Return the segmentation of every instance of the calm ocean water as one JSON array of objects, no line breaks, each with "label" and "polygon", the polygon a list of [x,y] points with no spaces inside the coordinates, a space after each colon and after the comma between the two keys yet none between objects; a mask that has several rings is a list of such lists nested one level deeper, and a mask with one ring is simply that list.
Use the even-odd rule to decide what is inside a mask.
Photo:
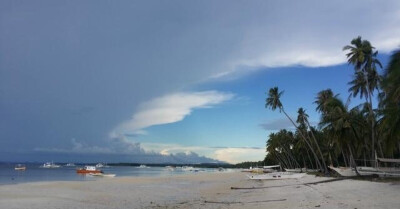
[{"label": "calm ocean water", "polygon": [[[89,175],[76,174],[76,167],[84,167],[80,165],[74,167],[69,167],[63,166],[59,168],[40,168],[41,164],[25,164],[27,169],[24,171],[17,171],[14,169],[16,164],[12,163],[0,163],[0,185],[9,184],[13,184],[30,182],[47,181],[92,181],[98,179],[97,177],[93,177]],[[184,171],[181,169],[177,168],[172,171],[165,167],[149,167],[143,168],[128,166],[112,166],[110,167],[105,167],[100,169],[105,173],[109,173],[116,174],[116,178],[126,176],[163,176],[178,175],[183,174],[190,173],[190,171]],[[199,172],[213,172],[217,169],[205,168],[201,168]]]}]

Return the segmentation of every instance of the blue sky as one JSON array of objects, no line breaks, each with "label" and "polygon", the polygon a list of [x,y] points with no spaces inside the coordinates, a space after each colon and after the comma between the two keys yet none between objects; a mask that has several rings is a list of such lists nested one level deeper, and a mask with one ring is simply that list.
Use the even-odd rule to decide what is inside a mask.
[{"label": "blue sky", "polygon": [[351,66],[345,64],[346,59],[342,47],[359,35],[369,40],[379,50],[381,61],[386,63],[391,52],[400,46],[400,6],[398,1],[331,1],[322,3],[318,1],[120,1],[6,1],[0,3],[0,161],[136,161],[143,159],[165,159],[173,153],[196,162],[208,160],[200,156],[230,162],[263,159],[268,134],[278,128],[290,128],[288,121],[278,112],[273,112],[264,108],[264,102],[268,88],[276,86],[285,91],[282,100],[288,113],[295,117],[297,108],[304,107],[314,123],[319,120],[312,103],[317,92],[328,87],[340,94],[342,99],[347,99],[347,84],[352,74]]}]

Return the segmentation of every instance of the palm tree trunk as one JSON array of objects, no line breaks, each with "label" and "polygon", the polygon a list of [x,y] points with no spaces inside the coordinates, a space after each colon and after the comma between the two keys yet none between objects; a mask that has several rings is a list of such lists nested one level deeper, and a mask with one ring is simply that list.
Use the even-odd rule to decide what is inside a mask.
[{"label": "palm tree trunk", "polygon": [[342,154],[343,159],[345,166],[346,168],[347,166],[347,164],[345,155],[343,150],[343,148],[341,152]]},{"label": "palm tree trunk", "polygon": [[356,164],[353,156],[355,155],[352,154],[352,150],[349,144],[350,143],[346,143],[348,147],[350,154],[351,165],[352,164],[353,164],[355,171],[358,177],[359,175],[360,177],[360,174],[357,169],[357,165]]},{"label": "palm tree trunk", "polygon": [[284,110],[282,106],[281,110],[285,115],[291,122],[299,132],[301,136],[306,143],[309,147],[311,151],[313,154],[318,166],[322,169],[322,167],[320,161],[319,161],[317,156],[312,147],[304,135],[294,122],[287,114]]},{"label": "palm tree trunk", "polygon": [[[366,88],[368,96],[369,102],[369,108],[371,123],[371,139],[372,143],[371,145],[372,149],[371,151],[372,155],[371,156],[371,160],[375,160],[375,124],[375,119],[372,107],[372,94],[370,91],[369,86],[368,75],[365,71],[364,73],[367,87]],[[375,167],[374,165],[373,167]]]},{"label": "palm tree trunk", "polygon": [[288,157],[287,153],[283,151],[283,152],[280,153],[284,156],[284,157],[288,163],[291,168],[294,168],[293,164],[290,158],[291,157]]},{"label": "palm tree trunk", "polygon": [[329,172],[328,171],[325,160],[324,159],[323,155],[320,149],[320,147],[314,135],[311,127],[308,121],[309,120],[305,120],[309,128],[313,139],[315,144],[316,144],[318,150],[324,167],[325,173]]},{"label": "palm tree trunk", "polygon": [[284,167],[288,167],[289,169],[290,165],[286,160],[287,159],[285,159],[280,155],[279,154],[281,153],[277,153],[277,157],[278,155],[281,160],[281,162],[286,166]]},{"label": "palm tree trunk", "polygon": [[364,151],[363,154],[364,166],[367,166],[366,161],[366,156]]},{"label": "palm tree trunk", "polygon": [[310,164],[312,169],[314,169],[314,166],[312,162],[311,157],[307,149],[306,150]]},{"label": "palm tree trunk", "polygon": [[382,147],[380,142],[378,139],[377,143],[380,154],[383,159],[384,157],[384,155]]},{"label": "palm tree trunk", "polygon": [[288,167],[289,166],[287,162],[287,160],[286,162],[284,158],[283,160],[283,157],[279,155],[281,153],[275,152],[276,159],[277,157],[281,163],[282,163],[284,167]]},{"label": "palm tree trunk", "polygon": [[283,146],[279,143],[279,144],[282,148],[283,150],[287,155],[290,159],[294,161],[294,164],[299,165],[299,163],[297,161],[289,151]]}]

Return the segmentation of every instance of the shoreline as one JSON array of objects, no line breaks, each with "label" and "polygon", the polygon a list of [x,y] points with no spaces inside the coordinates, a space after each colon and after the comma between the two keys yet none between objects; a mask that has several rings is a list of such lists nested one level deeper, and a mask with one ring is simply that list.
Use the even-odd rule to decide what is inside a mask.
[{"label": "shoreline", "polygon": [[[9,185],[0,185],[0,208],[39,208],[43,209],[50,208],[268,208],[313,208],[317,207],[328,208],[396,208],[400,203],[398,196],[400,192],[400,184],[387,182],[377,182],[354,180],[348,179],[317,184],[304,184],[332,179],[332,177],[319,177],[308,175],[300,179],[261,181],[247,179],[246,174],[241,172],[223,172],[221,173],[198,173],[183,175],[156,177],[122,177],[106,179],[100,179],[93,181],[63,181],[33,182]],[[231,189],[231,187],[246,188],[250,189]]]}]

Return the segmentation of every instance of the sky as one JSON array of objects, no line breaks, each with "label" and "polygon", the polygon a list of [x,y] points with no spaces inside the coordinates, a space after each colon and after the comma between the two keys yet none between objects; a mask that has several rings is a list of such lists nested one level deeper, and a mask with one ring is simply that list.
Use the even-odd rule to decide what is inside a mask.
[{"label": "sky", "polygon": [[[320,90],[330,88],[344,100],[349,96],[347,82],[352,78],[353,68],[346,64],[346,55],[341,49],[359,35],[370,41],[379,52],[379,57],[384,65],[388,62],[391,52],[400,46],[400,1],[348,1],[271,1],[223,1],[123,1],[89,0],[77,1],[47,0],[27,1],[2,0],[0,4],[0,161],[117,162],[163,162],[180,163],[257,161],[264,159],[267,134],[283,128],[292,128],[289,122],[279,111],[273,112],[264,107],[267,89],[276,86],[285,91],[281,101],[289,115],[295,118],[298,107],[305,108],[313,124],[317,125],[319,117],[315,111],[314,98]],[[354,98],[352,104],[356,104],[361,100]]]}]

